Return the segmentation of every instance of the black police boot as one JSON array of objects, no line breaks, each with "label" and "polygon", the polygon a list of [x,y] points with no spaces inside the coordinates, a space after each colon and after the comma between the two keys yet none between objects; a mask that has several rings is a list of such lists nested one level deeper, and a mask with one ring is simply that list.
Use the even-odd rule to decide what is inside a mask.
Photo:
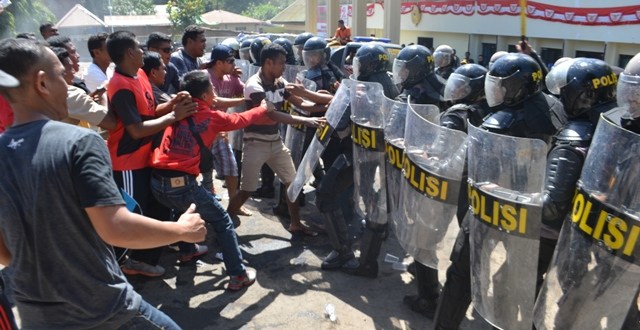
[{"label": "black police boot", "polygon": [[350,246],[348,228],[345,221],[345,216],[341,207],[337,207],[333,208],[327,208],[326,212],[322,213],[323,215],[325,227],[330,242],[334,250],[325,258],[321,265],[322,270],[328,270],[337,269],[341,267],[350,260],[354,260],[355,258]]},{"label": "black police boot", "polygon": [[387,225],[383,225],[367,222],[364,234],[361,241],[361,254],[359,259],[357,265],[343,266],[342,269],[345,273],[352,275],[372,278],[376,278],[378,273],[378,263],[377,261],[384,238]]}]

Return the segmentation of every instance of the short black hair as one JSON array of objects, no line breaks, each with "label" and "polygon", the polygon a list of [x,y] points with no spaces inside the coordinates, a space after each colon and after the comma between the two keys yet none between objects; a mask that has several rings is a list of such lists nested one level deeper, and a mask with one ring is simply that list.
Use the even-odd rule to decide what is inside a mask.
[{"label": "short black hair", "polygon": [[344,20],[341,19],[339,20],[338,21],[339,24],[344,24]]},{"label": "short black hair", "polygon": [[44,23],[40,25],[39,29],[40,33],[42,33],[46,30],[51,28],[55,25],[53,23],[47,22],[49,23]]},{"label": "short black hair", "polygon": [[52,47],[59,47],[66,48],[67,46],[71,41],[71,40],[68,36],[56,35],[58,36],[53,36],[47,39],[47,43]]},{"label": "short black hair", "polygon": [[273,43],[269,43],[262,48],[260,55],[260,65],[263,66],[266,62],[267,59],[271,59],[273,61],[278,58],[280,54],[284,55],[286,57],[287,53],[286,51],[281,45]]},{"label": "short black hair", "polygon": [[147,49],[150,48],[159,48],[161,43],[165,43],[167,42],[172,43],[172,39],[166,34],[159,32],[154,32],[149,35],[146,44]]},{"label": "short black hair", "polygon": [[201,98],[204,93],[208,90],[211,83],[209,75],[206,71],[198,70],[194,70],[184,75],[180,83],[180,87],[181,91],[187,91],[192,97],[197,98]]},{"label": "short black hair", "polygon": [[24,32],[16,35],[16,38],[23,39],[37,40],[37,38],[35,34],[30,32]]},{"label": "short black hair", "polygon": [[130,49],[136,47],[136,36],[132,32],[126,31],[117,31],[108,36],[107,42],[107,49],[110,56],[113,62],[118,65],[123,61],[125,53]]},{"label": "short black hair", "polygon": [[103,42],[104,44],[109,36],[108,34],[104,32],[100,32],[90,37],[87,43],[88,50],[91,57],[94,58],[93,50],[100,49],[102,48]]},{"label": "short black hair", "polygon": [[58,47],[51,47],[51,49],[55,54],[60,62],[64,65],[65,64],[65,60],[70,57],[69,53],[66,48]]},{"label": "short black hair", "polygon": [[143,55],[143,64],[144,62],[142,69],[148,76],[152,70],[162,66],[163,62],[162,58],[158,52],[152,51],[146,51]]},{"label": "short black hair", "polygon": [[186,27],[182,37],[182,45],[186,47],[187,41],[187,39],[196,39],[200,34],[204,34],[205,30],[202,28],[196,25],[190,25]]},{"label": "short black hair", "polygon": [[27,39],[21,39],[7,38],[0,41],[0,70],[6,72],[22,82],[22,78],[34,70],[39,70],[45,68],[46,59],[48,50],[45,44],[40,42]]}]

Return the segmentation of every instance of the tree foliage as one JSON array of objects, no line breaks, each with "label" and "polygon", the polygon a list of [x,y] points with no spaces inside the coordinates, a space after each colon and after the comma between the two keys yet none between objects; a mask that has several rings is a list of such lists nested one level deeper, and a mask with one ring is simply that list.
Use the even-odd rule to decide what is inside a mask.
[{"label": "tree foliage", "polygon": [[[112,10],[112,15],[151,15],[155,14],[154,4],[153,0],[111,0]],[[102,1],[103,3],[106,1]]]},{"label": "tree foliage", "polygon": [[169,18],[173,26],[178,30],[182,30],[189,25],[201,23],[200,17],[205,11],[203,0],[169,0],[167,3],[167,11],[169,14]]},{"label": "tree foliage", "polygon": [[255,4],[257,3],[251,3],[246,10],[242,11],[242,15],[265,21],[270,19],[275,16],[285,8],[288,2],[286,1],[279,0],[277,1],[271,1]]},{"label": "tree foliage", "polygon": [[31,32],[39,34],[39,26],[44,23],[49,22],[55,23],[57,21],[55,16],[44,4],[42,0],[12,0],[12,4],[7,7],[0,15],[0,38],[13,37],[16,33],[25,32]]}]

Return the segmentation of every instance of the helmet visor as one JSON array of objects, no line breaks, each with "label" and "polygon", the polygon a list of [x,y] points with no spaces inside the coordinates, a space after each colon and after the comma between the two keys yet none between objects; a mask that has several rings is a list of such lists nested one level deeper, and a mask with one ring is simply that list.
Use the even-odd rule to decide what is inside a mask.
[{"label": "helmet visor", "polygon": [[455,101],[463,99],[469,95],[472,90],[470,82],[472,82],[470,78],[460,74],[452,73],[446,83],[444,91],[444,99],[448,101]]},{"label": "helmet visor", "polygon": [[303,44],[298,44],[300,45],[294,45],[294,52],[296,60],[298,63],[302,63],[302,58]]},{"label": "helmet visor", "polygon": [[451,60],[451,55],[447,53],[437,51],[433,53],[434,61],[435,68],[444,67],[450,64]]},{"label": "helmet visor", "polygon": [[486,98],[487,102],[490,107],[494,107],[499,105],[503,103],[504,101],[507,90],[504,83],[506,78],[496,77],[488,74],[485,79],[485,90]]},{"label": "helmet visor", "polygon": [[407,68],[407,61],[401,60],[400,60],[396,58],[393,63],[392,73],[393,75],[393,83],[399,85],[403,84],[407,79],[409,76],[409,71]]},{"label": "helmet visor", "polygon": [[573,59],[571,60],[564,61],[557,65],[553,67],[546,77],[545,82],[546,86],[551,93],[556,95],[560,95],[561,89],[570,83],[568,76],[568,72],[574,61]]},{"label": "helmet visor", "polygon": [[352,66],[353,76],[354,79],[358,80],[360,75],[360,62],[358,58],[356,57],[354,57]]},{"label": "helmet visor", "polygon": [[240,59],[246,60],[248,61],[252,61],[250,53],[250,48],[248,47],[244,47],[246,48],[241,48],[239,52]]},{"label": "helmet visor", "polygon": [[636,118],[640,117],[640,76],[634,75],[628,75],[623,72],[620,75],[617,86],[617,102],[619,106],[625,108],[631,118]]},{"label": "helmet visor", "polygon": [[314,50],[304,50],[302,51],[302,55],[303,61],[306,67],[309,69],[315,68],[324,64],[324,49],[318,49]]}]

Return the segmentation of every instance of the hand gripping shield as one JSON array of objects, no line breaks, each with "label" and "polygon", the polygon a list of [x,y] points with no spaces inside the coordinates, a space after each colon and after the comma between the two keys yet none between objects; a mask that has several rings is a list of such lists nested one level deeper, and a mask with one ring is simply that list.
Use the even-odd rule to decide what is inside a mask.
[{"label": "hand gripping shield", "polygon": [[535,291],[540,232],[542,197],[546,163],[547,146],[542,140],[513,137],[491,133],[468,124],[468,155],[470,222],[470,253],[472,298],[475,308],[488,322],[501,329],[531,329]]},{"label": "hand gripping shield", "polygon": [[354,193],[354,202],[356,210],[360,216],[368,221],[380,225],[387,224],[387,188],[386,184],[384,138],[385,115],[383,107],[384,101],[383,87],[380,83],[371,82],[355,81],[354,86],[351,90],[351,133],[353,143]]},{"label": "hand gripping shield", "polygon": [[572,208],[565,220],[554,255],[534,308],[534,322],[537,329],[621,329],[630,306],[636,304],[634,297],[640,283],[640,252],[639,246],[640,226],[640,190],[638,184],[640,177],[640,136],[616,125],[603,115],[600,119],[582,170]]},{"label": "hand gripping shield", "polygon": [[400,217],[397,234],[401,246],[419,262],[431,268],[445,270],[459,230],[458,222],[454,220],[457,207],[466,154],[466,133],[442,127],[437,123],[420,116],[410,103],[406,122],[405,139],[405,154],[403,162],[403,175],[400,188]]},{"label": "hand gripping shield", "polygon": [[315,135],[299,165],[297,170],[295,179],[290,185],[287,191],[287,196],[290,201],[295,201],[306,182],[310,179],[317,164],[331,137],[342,117],[346,115],[346,108],[350,105],[351,89],[353,85],[353,81],[349,79],[344,79],[341,84],[334,97],[325,114],[326,124],[318,128]]}]

